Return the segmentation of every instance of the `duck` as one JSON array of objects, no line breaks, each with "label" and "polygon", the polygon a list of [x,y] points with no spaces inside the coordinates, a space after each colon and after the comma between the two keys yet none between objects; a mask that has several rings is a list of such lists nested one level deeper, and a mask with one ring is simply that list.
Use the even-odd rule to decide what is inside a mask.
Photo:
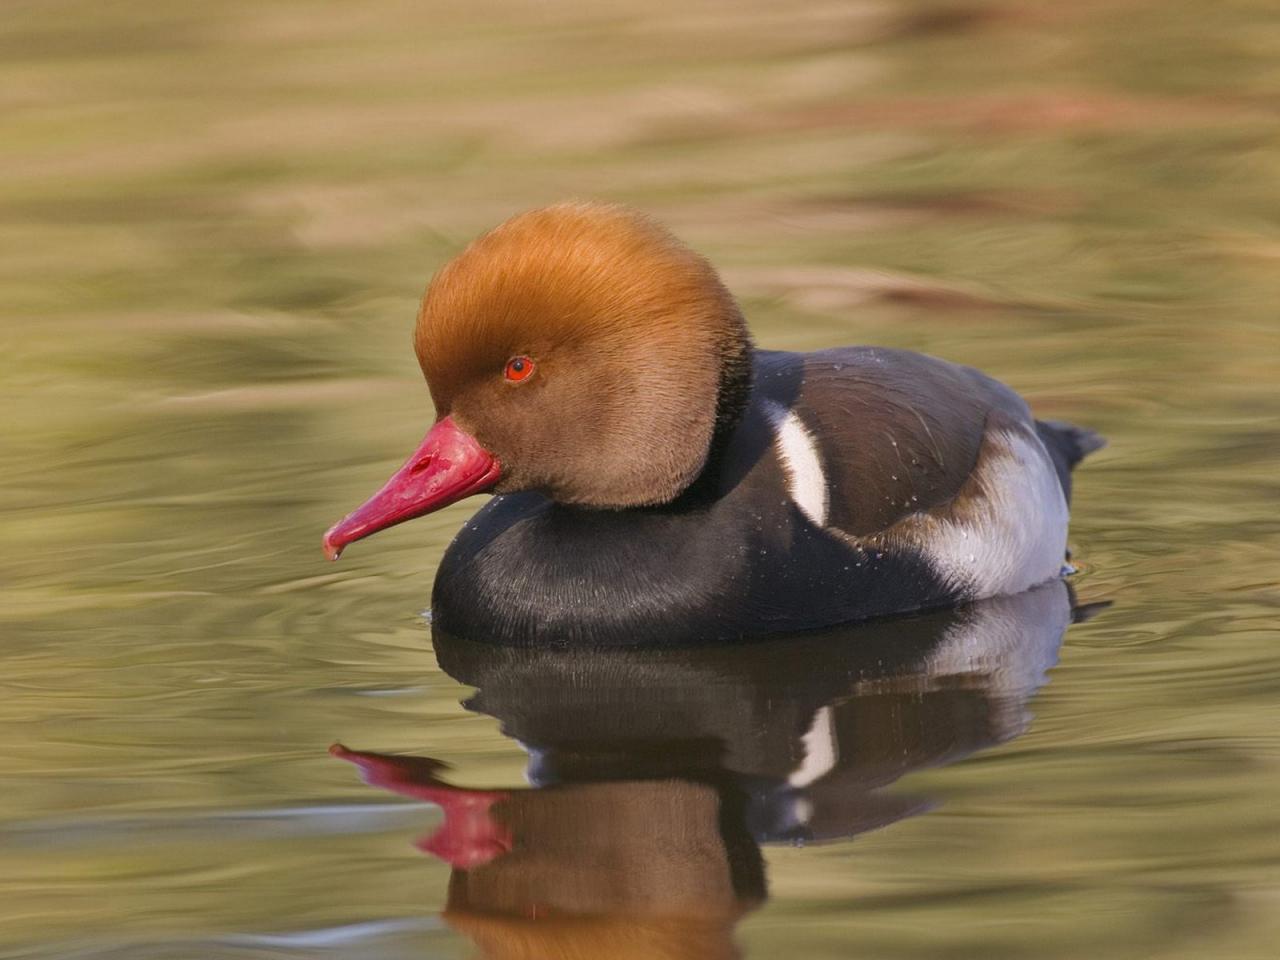
[{"label": "duck", "polygon": [[802,353],[756,348],[742,311],[712,265],[650,216],[621,205],[575,200],[518,214],[476,239],[431,278],[417,314],[413,343],[437,417],[418,448],[375,495],[324,533],[324,552],[333,561],[354,541],[482,492],[494,495],[461,529],[440,560],[430,598],[432,623],[449,633],[501,644],[563,646],[644,646],[726,641],[831,626],[1015,594],[1065,575],[1072,468],[1105,441],[1090,429],[1037,418],[1015,390],[973,368],[912,351],[878,346],[849,346]]}]

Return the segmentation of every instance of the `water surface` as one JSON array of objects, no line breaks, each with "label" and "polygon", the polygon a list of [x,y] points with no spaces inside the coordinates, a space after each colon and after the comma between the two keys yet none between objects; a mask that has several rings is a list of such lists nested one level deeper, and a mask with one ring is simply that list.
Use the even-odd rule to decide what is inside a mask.
[{"label": "water surface", "polygon": [[[0,612],[6,636],[0,714],[0,956],[28,958],[448,958],[514,949],[473,918],[528,914],[499,858],[472,862],[509,838],[552,907],[589,916],[599,937],[676,930],[656,955],[736,950],[749,957],[1269,958],[1280,935],[1280,648],[1276,639],[1280,256],[1279,39],[1267,3],[1117,3],[978,5],[914,3],[765,4],[313,4],[273,2],[205,5],[14,4],[0,29],[0,307],[1,365]],[[1068,629],[1062,604],[948,649],[948,619],[733,655],[579,663],[452,660],[421,617],[440,550],[477,504],[464,503],[361,543],[331,567],[318,550],[321,531],[376,486],[420,438],[432,414],[407,339],[425,277],[473,234],[519,209],[572,195],[623,199],[657,214],[720,266],[763,346],[798,350],[859,341],[918,349],[979,366],[1023,391],[1040,415],[1091,425],[1112,441],[1077,474],[1072,532],[1078,601],[1113,605]],[[498,829],[423,853],[459,789],[505,796]],[[336,740],[353,750],[431,759],[393,762],[374,790],[326,749]],[[562,726],[572,716],[591,735],[566,746]],[[473,865],[465,901],[450,857]]]}]

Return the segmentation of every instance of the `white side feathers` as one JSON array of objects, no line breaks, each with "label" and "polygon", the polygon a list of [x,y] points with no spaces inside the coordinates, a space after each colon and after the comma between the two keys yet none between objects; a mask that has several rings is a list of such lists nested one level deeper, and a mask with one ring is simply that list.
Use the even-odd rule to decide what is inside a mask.
[{"label": "white side feathers", "polygon": [[770,403],[767,407],[767,413],[774,427],[776,450],[788,475],[790,496],[800,510],[817,526],[824,526],[827,519],[829,501],[827,484],[817,447],[811,434],[797,415],[778,404]]},{"label": "white side feathers", "polygon": [[976,598],[1016,593],[1059,576],[1066,546],[1067,505],[1053,466],[1038,440],[1013,432],[993,434],[975,473],[985,495],[963,516],[921,525],[917,533],[920,548],[930,557],[938,573],[954,585],[964,587]]}]

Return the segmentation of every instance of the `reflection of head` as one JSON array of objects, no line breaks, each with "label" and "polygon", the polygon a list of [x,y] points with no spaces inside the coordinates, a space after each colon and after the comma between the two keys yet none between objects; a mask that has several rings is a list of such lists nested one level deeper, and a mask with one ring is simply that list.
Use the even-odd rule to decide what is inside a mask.
[{"label": "reflection of head", "polygon": [[708,786],[673,780],[658,781],[601,783],[513,794],[495,813],[509,825],[514,842],[510,853],[473,870],[453,872],[445,919],[477,941],[488,957],[733,958],[732,929],[739,918],[764,898],[760,853],[737,821],[726,835],[718,793]]},{"label": "reflection of head", "polygon": [[363,753],[335,745],[334,754],[357,764],[369,783],[440,805],[446,821],[419,847],[453,864],[445,919],[479,944],[485,957],[729,958],[736,956],[731,934],[738,919],[764,899],[763,863],[732,797],[725,797],[709,785],[673,779],[595,783],[538,790],[478,791],[450,786],[436,777],[442,765],[428,759]]}]

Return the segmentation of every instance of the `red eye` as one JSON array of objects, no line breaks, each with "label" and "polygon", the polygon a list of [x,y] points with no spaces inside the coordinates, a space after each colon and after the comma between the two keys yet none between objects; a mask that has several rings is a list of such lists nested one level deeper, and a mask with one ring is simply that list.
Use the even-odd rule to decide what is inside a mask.
[{"label": "red eye", "polygon": [[517,356],[508,361],[503,374],[507,380],[513,382],[519,382],[527,379],[534,371],[534,362],[528,356]]}]

